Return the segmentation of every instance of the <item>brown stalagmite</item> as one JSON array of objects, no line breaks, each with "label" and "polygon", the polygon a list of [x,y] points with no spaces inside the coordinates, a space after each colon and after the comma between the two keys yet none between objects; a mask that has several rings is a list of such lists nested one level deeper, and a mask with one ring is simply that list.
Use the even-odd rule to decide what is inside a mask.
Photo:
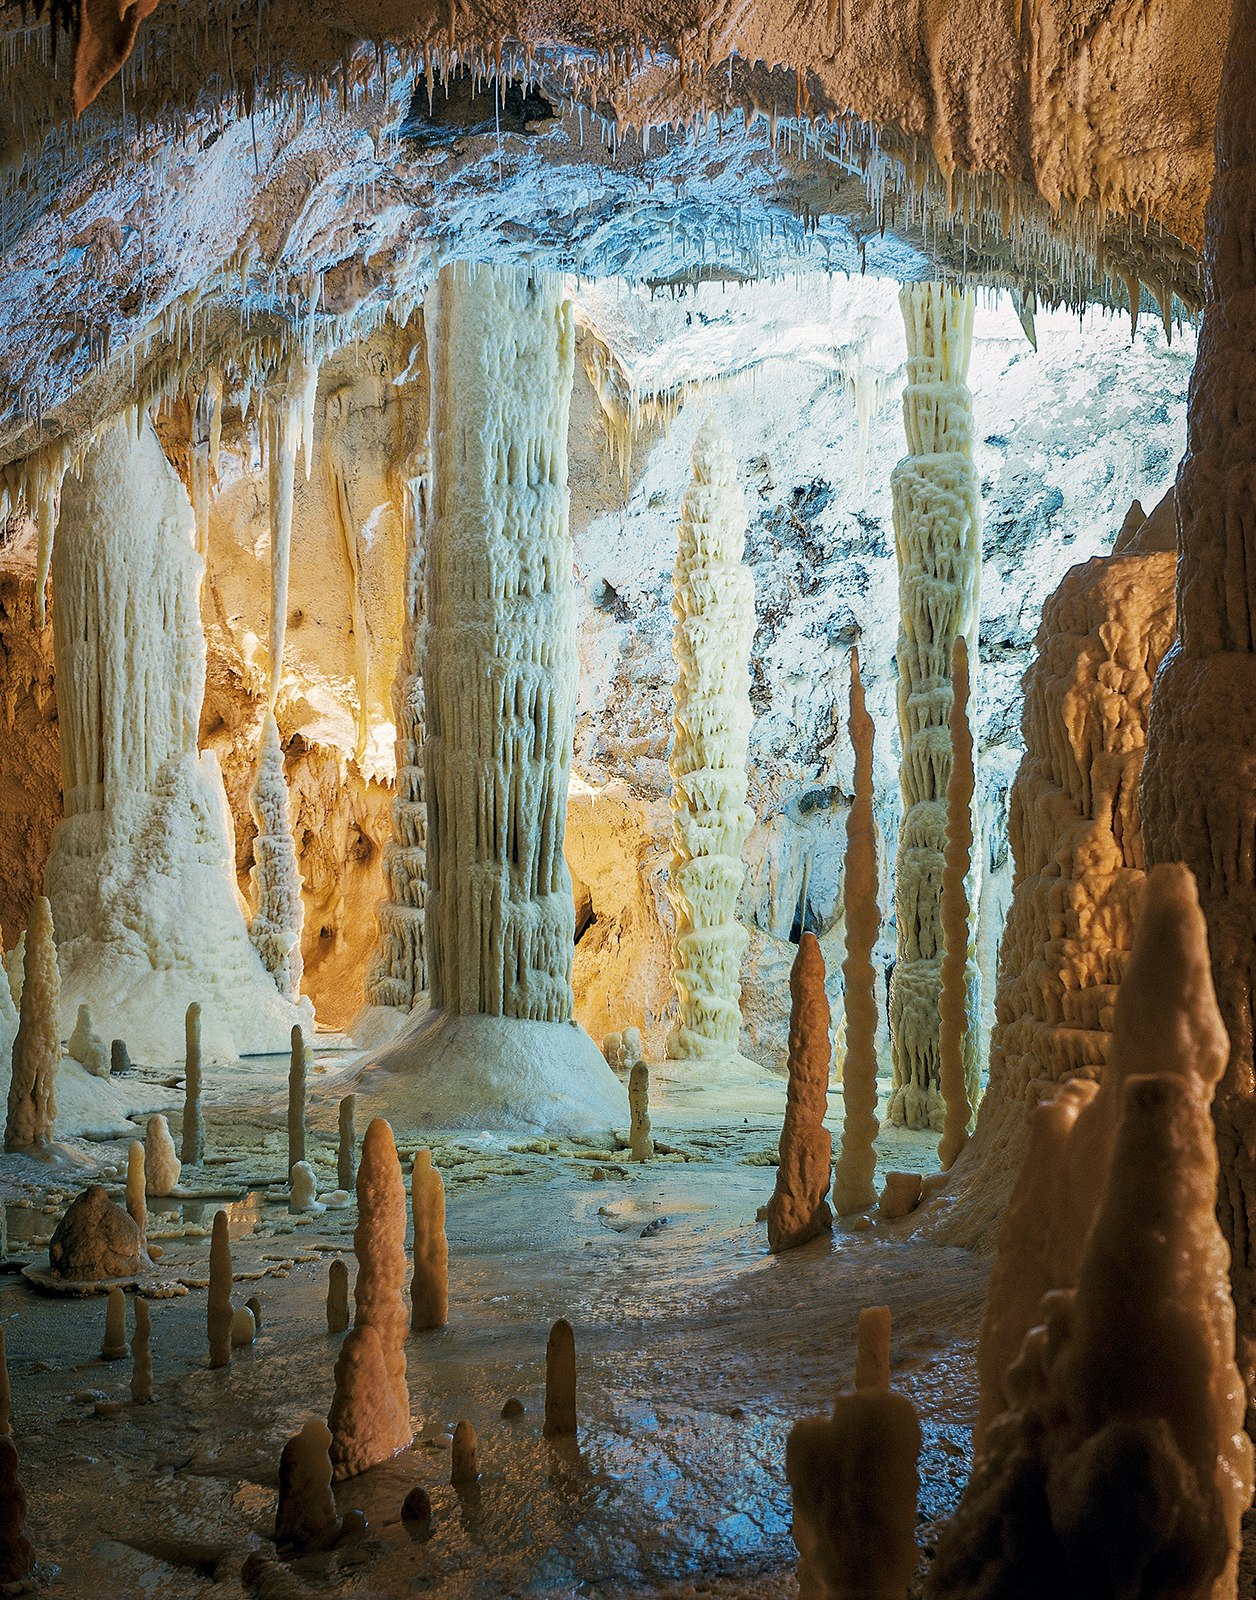
[{"label": "brown stalagmite", "polygon": [[869,1209],[875,1202],[875,1141],[878,1131],[876,1033],[878,1017],[873,954],[880,931],[881,916],[878,901],[878,842],[873,810],[873,721],[866,708],[856,648],[850,662],[850,734],[854,752],[854,794],[847,818],[844,895],[846,954],[843,966],[845,990],[846,1050],[842,1071],[844,1115],[841,1148],[834,1171],[833,1198],[838,1215],[844,1217]]},{"label": "brown stalagmite", "polygon": [[321,1419],[311,1419],[284,1445],[279,1462],[279,1489],[275,1528],[275,1544],[280,1553],[304,1554],[324,1549],[335,1543],[342,1529],[332,1492],[331,1433]]},{"label": "brown stalagmite", "polygon": [[147,1254],[146,1153],[144,1144],[134,1139],[129,1145],[126,1185],[126,1208],[139,1230],[141,1252]]},{"label": "brown stalagmite", "polygon": [[304,1032],[300,1024],[294,1024],[291,1031],[291,1050],[288,1086],[287,1127],[288,1153],[287,1170],[290,1175],[294,1165],[306,1160],[306,1102],[308,1055]]},{"label": "brown stalagmite", "polygon": [[107,1296],[105,1329],[101,1351],[102,1359],[110,1361],[120,1359],[126,1354],[126,1298],[122,1287],[113,1287]]},{"label": "brown stalagmite", "polygon": [[826,1199],[829,1187],[832,1155],[831,1137],[824,1125],[831,1062],[830,1013],[825,987],[825,965],[818,941],[812,932],[802,932],[790,975],[791,1009],[788,1052],[789,1078],[775,1189],[766,1209],[769,1249],[777,1253],[807,1242],[831,1226],[831,1212]]},{"label": "brown stalagmite", "polygon": [[233,1269],[227,1213],[219,1209],[214,1216],[210,1255],[210,1276],[207,1309],[207,1326],[209,1349],[209,1367],[214,1368],[229,1366],[231,1358],[231,1328],[233,1317],[231,1299],[233,1279]]},{"label": "brown stalagmite", "polygon": [[50,902],[42,895],[33,903],[26,935],[24,974],[17,1033],[12,1048],[12,1068],[8,1099],[4,1149],[11,1151],[44,1147],[52,1140],[56,1115],[55,1080],[61,1056],[59,1007],[60,983]]},{"label": "brown stalagmite", "polygon": [[416,1331],[444,1327],[448,1320],[448,1246],[445,1228],[445,1191],[440,1171],[433,1165],[430,1148],[416,1152],[412,1171],[411,1190],[414,1233],[414,1267],[411,1289],[410,1327]]},{"label": "brown stalagmite", "polygon": [[355,1327],[371,1326],[379,1337],[389,1391],[390,1445],[386,1456],[405,1448],[411,1440],[409,1399],[406,1377],[405,1341],[408,1318],[403,1295],[407,1264],[405,1248],[406,1220],[405,1184],[391,1129],[385,1119],[375,1118],[368,1127],[363,1142],[357,1181],[358,1222],[354,1235],[354,1249],[358,1264],[355,1292]]},{"label": "brown stalagmite", "polygon": [[547,1438],[574,1436],[578,1430],[576,1395],[577,1378],[574,1333],[569,1322],[560,1318],[553,1326],[547,1342],[545,1408],[543,1436]]},{"label": "brown stalagmite", "polygon": [[888,1392],[890,1385],[890,1346],[892,1327],[891,1310],[887,1305],[861,1308],[858,1320],[855,1379],[855,1389]]},{"label": "brown stalagmite", "polygon": [[149,1306],[146,1300],[137,1296],[134,1302],[135,1328],[131,1343],[133,1366],[131,1382],[131,1397],[134,1404],[147,1403],[152,1400],[153,1384],[153,1371],[150,1344],[151,1327]]},{"label": "brown stalagmite", "polygon": [[[836,1398],[831,1417],[806,1417],[791,1428],[786,1445],[786,1473],[793,1496],[793,1536],[799,1552],[798,1581],[801,1600],[905,1600],[920,1556],[915,1539],[921,1432],[912,1402],[888,1389],[888,1348],[882,1365],[880,1349],[871,1364],[876,1382]],[[861,1340],[888,1341],[888,1312],[876,1307],[878,1315],[868,1322],[860,1318]]]},{"label": "brown stalagmite", "polygon": [[339,1101],[338,1128],[337,1181],[340,1188],[349,1191],[354,1189],[356,1182],[356,1137],[355,1120],[356,1096],[350,1093]]},{"label": "brown stalagmite", "polygon": [[637,1060],[631,1067],[629,1075],[629,1109],[630,1113],[629,1158],[631,1162],[647,1162],[654,1158],[655,1150],[649,1114],[649,1066],[644,1060]]},{"label": "brown stalagmite", "polygon": [[477,1483],[479,1475],[476,1432],[471,1422],[465,1419],[458,1422],[453,1435],[451,1458],[451,1484],[456,1487],[466,1487]]},{"label": "brown stalagmite", "polygon": [[[336,1482],[352,1477],[392,1457],[409,1442],[408,1410],[404,1420],[399,1416],[382,1345],[374,1325],[360,1324],[349,1331],[342,1345],[335,1367],[335,1391],[326,1424],[332,1436],[330,1455]],[[405,1437],[401,1445],[397,1442],[404,1429]]]},{"label": "brown stalagmite", "polygon": [[0,1584],[18,1583],[29,1577],[34,1565],[34,1548],[24,1531],[27,1508],[27,1499],[18,1475],[18,1455],[12,1440],[6,1436],[0,1436]]},{"label": "brown stalagmite", "polygon": [[348,1290],[349,1280],[347,1263],[338,1256],[332,1261],[329,1270],[326,1310],[328,1332],[334,1334],[343,1332],[349,1327],[349,1313]]},{"label": "brown stalagmite", "polygon": [[1217,995],[1230,1042],[1229,1062],[1213,1106],[1220,1159],[1219,1217],[1230,1247],[1241,1368],[1250,1394],[1256,1394],[1256,1066],[1253,1059],[1253,1008],[1256,1003],[1256,858],[1251,843],[1256,812],[1256,596],[1250,576],[1256,563],[1256,506],[1250,489],[1256,466],[1256,321],[1251,310],[1256,284],[1256,0],[1235,0],[1217,110],[1215,174],[1206,218],[1206,303],[1199,335],[1188,408],[1187,447],[1177,479],[1179,538],[1177,640],[1155,680],[1141,793],[1144,839],[1148,861],[1184,861],[1194,870],[1207,923]]},{"label": "brown stalagmite", "polygon": [[201,1098],[202,1077],[201,1007],[199,1002],[191,1002],[185,1014],[186,1074],[180,1157],[184,1165],[200,1164],[204,1154],[205,1129]]},{"label": "brown stalagmite", "polygon": [[951,767],[947,788],[947,830],[941,898],[944,951],[941,967],[939,1060],[941,1089],[946,1112],[938,1151],[942,1170],[949,1170],[966,1142],[976,1088],[966,1073],[966,1061],[974,1064],[976,1057],[965,1048],[971,1017],[975,1018],[968,991],[968,970],[976,970],[968,887],[973,845],[972,809],[975,783],[972,734],[968,716],[969,672],[967,644],[962,636],[955,639],[952,655],[952,695],[950,711]]}]

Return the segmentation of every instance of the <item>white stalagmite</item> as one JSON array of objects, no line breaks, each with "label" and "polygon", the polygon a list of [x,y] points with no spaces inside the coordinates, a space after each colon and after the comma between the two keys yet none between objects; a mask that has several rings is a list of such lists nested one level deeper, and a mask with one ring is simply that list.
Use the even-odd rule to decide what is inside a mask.
[{"label": "white stalagmite", "polygon": [[970,1008],[966,974],[975,968],[974,929],[967,886],[972,865],[974,773],[972,732],[969,722],[969,668],[966,642],[961,635],[955,640],[952,658],[952,701],[949,718],[952,759],[947,791],[947,833],[941,903],[945,950],[941,967],[939,1060],[941,1089],[945,1106],[944,1128],[938,1148],[942,1171],[950,1169],[967,1139],[977,1084],[966,1076],[966,1052],[970,1063],[976,1058],[966,1048],[969,1023],[976,1018],[975,1008]]},{"label": "white stalagmite", "polygon": [[93,1076],[108,1077],[110,1072],[110,1050],[94,1029],[89,1005],[83,1004],[79,1006],[74,1029],[67,1044],[66,1053],[81,1064]]},{"label": "white stalagmite", "polygon": [[[890,1001],[894,1073],[890,1118],[911,1128],[942,1127],[943,1111],[940,1082],[938,1003],[943,942],[940,905],[946,834],[946,795],[950,766],[951,653],[956,637],[964,636],[972,660],[976,653],[980,572],[980,487],[972,456],[973,434],[972,398],[966,382],[972,343],[973,292],[928,282],[905,285],[899,296],[906,330],[908,381],[902,405],[909,453],[892,473],[894,524],[899,576],[898,704],[902,757],[900,772],[903,808],[896,862],[897,956]],[[965,1075],[976,1088],[978,1029],[973,1025],[966,1034]],[[974,961],[967,974],[970,1005],[975,1020],[979,979]]]},{"label": "white stalagmite", "polygon": [[289,793],[284,768],[283,752],[275,715],[269,710],[263,720],[256,776],[250,796],[250,808],[257,831],[253,843],[254,864],[251,873],[251,886],[256,906],[250,929],[250,938],[282,997],[290,1001],[298,1001],[303,970],[301,938],[304,916],[300,874],[290,820]]},{"label": "white stalagmite", "polygon": [[144,1153],[145,1194],[154,1198],[174,1195],[180,1181],[181,1167],[165,1116],[157,1113],[148,1120],[145,1132]]},{"label": "white stalagmite", "polygon": [[60,982],[52,915],[48,899],[40,895],[33,904],[28,927],[19,1022],[13,1045],[4,1148],[9,1151],[43,1147],[52,1140],[56,1115],[55,1080],[61,1056],[59,1014]]},{"label": "white stalagmite", "polygon": [[880,931],[881,915],[878,899],[878,840],[873,808],[873,721],[866,709],[857,649],[852,651],[850,667],[850,733],[854,754],[854,794],[847,817],[844,889],[846,952],[843,968],[845,992],[846,1051],[842,1074],[844,1113],[841,1149],[834,1170],[833,1199],[837,1214],[844,1217],[869,1209],[875,1202],[875,1141],[878,1133],[876,1032],[878,1019],[873,954]]},{"label": "white stalagmite", "polygon": [[363,1087],[392,1118],[432,1126],[606,1128],[624,1120],[625,1094],[590,1039],[571,1024],[575,905],[563,849],[577,682],[571,539],[568,528],[567,437],[574,350],[573,312],[561,279],[516,267],[463,264],[443,268],[425,306],[431,374],[430,444],[432,481],[426,552],[425,765],[427,816],[426,952],[431,1005],[376,1057]]},{"label": "white stalagmite", "polygon": [[424,700],[423,675],[425,578],[420,523],[423,480],[414,478],[408,482],[405,565],[405,617],[398,670],[393,689],[395,728],[396,788],[392,811],[393,836],[384,849],[384,872],[389,894],[378,911],[378,939],[374,959],[365,983],[368,1002],[409,1012],[428,987],[425,924],[427,881],[427,812],[423,752]]},{"label": "white stalagmite", "polygon": [[303,1028],[294,1024],[291,1035],[290,1068],[288,1082],[287,1128],[287,1166],[290,1174],[295,1165],[306,1162],[306,1106],[308,1063],[308,1051]]},{"label": "white stalagmite", "polygon": [[683,501],[673,588],[674,652],[678,666],[671,759],[673,843],[668,895],[676,915],[674,972],[680,1015],[666,1047],[670,1057],[737,1056],[741,1025],[740,968],[748,938],[735,913],[746,870],[742,854],[754,816],[746,802],[748,741],[751,723],[748,656],[755,626],[753,577],[742,560],[747,514],[730,445],[717,421],[705,420],[692,453],[693,477]]},{"label": "white stalagmite", "polygon": [[193,510],[148,421],[130,414],[108,428],[65,482],[53,564],[55,659],[64,813],[54,832],[45,877],[57,924],[62,980],[62,1023],[67,1029],[84,1000],[142,1060],[178,1061],[183,1048],[183,1013],[193,997],[205,1004],[206,1049],[232,1055],[243,1049],[281,1049],[293,1021],[313,1014],[284,1004],[250,944],[235,884],[231,825],[218,763],[196,750],[205,679],[205,643],[198,602],[201,563],[195,551]]}]

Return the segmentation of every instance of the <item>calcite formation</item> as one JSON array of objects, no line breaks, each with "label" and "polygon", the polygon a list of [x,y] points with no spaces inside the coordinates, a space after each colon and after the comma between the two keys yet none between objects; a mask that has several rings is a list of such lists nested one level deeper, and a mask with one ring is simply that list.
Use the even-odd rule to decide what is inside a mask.
[{"label": "calcite formation", "polygon": [[545,1404],[543,1434],[545,1438],[573,1437],[578,1432],[576,1357],[574,1331],[567,1319],[560,1319],[553,1325],[547,1342]]},{"label": "calcite formation", "polygon": [[24,1530],[27,1507],[27,1498],[18,1475],[19,1462],[16,1448],[9,1437],[0,1437],[0,1584],[17,1584],[27,1579],[34,1568],[35,1558],[34,1547]]},{"label": "calcite formation", "polygon": [[107,1296],[105,1328],[101,1350],[101,1358],[110,1361],[120,1359],[126,1354],[126,1298],[122,1287],[113,1287]]},{"label": "calcite formation", "polygon": [[670,1057],[737,1056],[741,1028],[740,968],[748,937],[737,919],[737,902],[745,876],[743,850],[754,817],[747,803],[746,759],[751,721],[748,656],[754,629],[754,583],[742,557],[748,515],[728,439],[713,418],[702,425],[692,451],[693,478],[683,503],[673,584],[674,652],[678,668],[671,758],[673,837],[668,893],[676,917],[674,973],[680,1011],[666,1048]]},{"label": "calcite formation", "polygon": [[328,1332],[334,1334],[343,1332],[349,1327],[349,1280],[347,1263],[338,1256],[330,1263],[326,1304],[326,1315]]},{"label": "calcite formation", "polygon": [[253,846],[254,864],[250,882],[256,907],[250,926],[250,939],[282,996],[290,1002],[299,999],[303,965],[301,935],[304,918],[300,875],[291,825],[289,795],[278,726],[272,709],[263,720],[256,776],[249,802],[256,830]]},{"label": "calcite formation", "polygon": [[18,1027],[13,1046],[5,1135],[5,1150],[28,1150],[46,1146],[52,1139],[56,1116],[56,1076],[61,1057],[59,1004],[60,982],[51,908],[48,899],[41,895],[34,904],[28,926]]},{"label": "calcite formation", "polygon": [[140,1231],[132,1217],[121,1207],[111,1201],[103,1185],[90,1185],[69,1206],[53,1234],[49,1244],[50,1273],[55,1277],[82,1282],[130,1277],[138,1274],[147,1263]]},{"label": "calcite formation", "polygon": [[1115,996],[1130,959],[1136,908],[1146,878],[1139,795],[1153,680],[1173,637],[1175,560],[1172,545],[1164,550],[1148,518],[1117,553],[1071,568],[1043,608],[1033,663],[1025,678],[1022,723],[1025,751],[1011,793],[1009,834],[1015,869],[1013,894],[1003,935],[988,1081],[972,1139],[955,1166],[954,1201],[938,1229],[938,1237],[970,1247],[991,1245],[1027,1147],[1029,1110],[1063,1082],[1100,1078],[1109,1057]]},{"label": "calcite formation", "polygon": [[227,1212],[219,1209],[214,1216],[211,1239],[209,1284],[207,1304],[207,1328],[210,1368],[230,1366],[231,1348],[233,1266]]},{"label": "calcite formation", "polygon": [[157,1197],[170,1196],[177,1190],[181,1175],[181,1166],[165,1116],[156,1114],[149,1119],[145,1131],[144,1183],[146,1196]]},{"label": "calcite formation", "polygon": [[56,680],[64,813],[53,834],[45,885],[56,917],[65,1021],[86,1001],[144,1059],[176,1060],[183,1044],[181,1021],[191,998],[204,1002],[208,1044],[231,1055],[285,1040],[295,1014],[281,998],[249,942],[235,884],[225,794],[216,761],[196,747],[205,685],[205,641],[198,601],[202,564],[195,550],[193,509],[147,418],[133,412],[112,422],[65,481],[53,565]]},{"label": "calcite formation", "polygon": [[409,1442],[408,1419],[405,1425],[405,1439],[399,1442],[402,1429],[380,1336],[370,1323],[359,1323],[346,1334],[335,1367],[335,1389],[326,1424],[332,1436],[330,1454],[335,1482],[350,1478],[390,1458]]},{"label": "calcite formation", "polygon": [[1256,210],[1251,187],[1256,119],[1252,90],[1256,69],[1256,4],[1234,0],[1216,121],[1216,167],[1206,223],[1207,295],[1188,407],[1187,449],[1176,479],[1180,550],[1176,641],[1157,677],[1152,698],[1141,798],[1147,861],[1185,861],[1195,872],[1207,924],[1218,999],[1230,1042],[1230,1057],[1213,1106],[1222,1176],[1217,1208],[1230,1249],[1241,1366],[1249,1391],[1256,1394],[1256,1064],[1253,1059],[1252,1006],[1256,983],[1256,863],[1250,846],[1256,793],[1256,601],[1248,575],[1255,536],[1249,483],[1253,465],[1251,374],[1256,357],[1256,331],[1249,310],[1256,287]]},{"label": "calcite formation", "polygon": [[769,1249],[775,1253],[806,1243],[830,1227],[831,1213],[827,1200],[831,1174],[832,1140],[824,1124],[831,1067],[830,1014],[825,988],[825,966],[818,939],[809,931],[802,932],[790,975],[791,1012],[789,1040],[789,1072],[786,1105],[775,1187],[766,1215]]},{"label": "calcite formation", "polygon": [[108,1077],[110,1072],[110,1049],[95,1031],[92,1022],[90,1007],[84,1004],[79,1006],[74,1029],[66,1046],[66,1053],[81,1064],[93,1076]]},{"label": "calcite formation", "polygon": [[[359,1265],[355,1287],[355,1329],[370,1328],[377,1336],[385,1377],[383,1390],[373,1403],[379,1413],[370,1435],[388,1448],[376,1460],[384,1459],[409,1445],[411,1437],[409,1396],[406,1380],[405,1342],[408,1319],[403,1293],[407,1266],[405,1247],[406,1223],[405,1185],[390,1126],[378,1117],[371,1122],[364,1137],[357,1179],[358,1222],[354,1235],[354,1251]],[[335,1423],[328,1420],[336,1439],[332,1457],[339,1463],[346,1460]]]},{"label": "calcite formation", "polygon": [[356,1136],[355,1121],[356,1095],[349,1094],[339,1101],[338,1119],[337,1182],[341,1189],[352,1192],[356,1183]]},{"label": "calcite formation", "polygon": [[644,1162],[653,1159],[655,1152],[649,1112],[649,1067],[645,1061],[638,1059],[629,1068],[629,1107],[630,1115],[629,1144],[629,1160],[635,1162]]},{"label": "calcite formation", "polygon": [[287,1165],[289,1174],[297,1163],[306,1163],[306,1103],[308,1060],[308,1052],[303,1029],[298,1025],[294,1025],[291,1035],[290,1067],[288,1081],[287,1134]]},{"label": "calcite formation", "polygon": [[183,1164],[199,1165],[203,1158],[205,1146],[205,1127],[202,1102],[202,1071],[201,1008],[199,1002],[190,1002],[185,1013],[185,1093],[181,1133],[180,1157]]},{"label": "calcite formation", "polygon": [[844,1114],[840,1153],[834,1169],[833,1198],[838,1215],[843,1217],[867,1210],[875,1203],[876,1136],[879,1131],[876,1040],[878,1020],[873,954],[880,932],[878,837],[873,808],[873,763],[874,725],[866,708],[857,648],[851,652],[850,673],[849,727],[854,754],[854,792],[846,823],[846,847],[843,895],[846,925],[846,954],[843,964],[846,1047],[842,1073]]},{"label": "calcite formation", "polygon": [[281,1553],[305,1554],[327,1548],[334,1543],[342,1530],[332,1491],[331,1433],[321,1419],[311,1419],[284,1445],[279,1462],[279,1491],[275,1525],[275,1544]]},{"label": "calcite formation", "polygon": [[[956,637],[964,636],[973,661],[976,657],[981,555],[979,482],[973,460],[972,398],[966,383],[971,352],[974,302],[972,291],[934,283],[906,284],[899,295],[907,337],[908,379],[902,404],[909,452],[892,474],[895,538],[899,572],[898,709],[902,756],[900,775],[903,809],[896,862],[895,899],[898,949],[890,1000],[894,1075],[890,1119],[913,1128],[941,1127],[943,1112],[940,1084],[938,1001],[943,944],[940,900],[946,838],[946,795],[951,763],[949,730],[951,654]],[[975,1100],[977,1029],[968,1029],[964,1067]],[[975,1000],[979,980],[974,963],[969,962],[968,989]]]},{"label": "calcite formation", "polygon": [[976,1086],[966,1078],[965,1061],[970,1023],[976,1020],[978,1008],[970,1003],[967,974],[975,968],[975,930],[968,889],[974,840],[972,823],[975,780],[972,733],[969,721],[969,667],[966,642],[962,636],[955,639],[952,656],[952,697],[949,718],[951,765],[947,788],[947,827],[940,909],[945,944],[940,975],[939,1020],[939,1052],[940,1086],[944,1103],[944,1124],[938,1150],[942,1171],[950,1169],[967,1139],[969,1124],[974,1108],[971,1090]]},{"label": "calcite formation", "polygon": [[415,1156],[411,1179],[411,1193],[414,1235],[410,1325],[414,1331],[444,1327],[448,1320],[448,1246],[445,1228],[445,1188],[440,1172],[433,1164],[430,1149],[420,1149]]}]

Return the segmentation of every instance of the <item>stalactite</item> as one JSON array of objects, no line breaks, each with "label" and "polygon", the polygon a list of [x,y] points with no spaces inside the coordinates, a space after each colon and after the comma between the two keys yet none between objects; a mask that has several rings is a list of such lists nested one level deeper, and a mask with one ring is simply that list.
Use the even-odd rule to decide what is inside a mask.
[{"label": "stalactite", "polygon": [[[979,485],[972,457],[972,400],[966,382],[972,342],[973,292],[933,283],[906,284],[900,294],[908,347],[908,381],[903,401],[908,453],[891,474],[899,577],[898,700],[902,756],[900,771],[903,805],[896,866],[897,959],[891,987],[891,1031],[894,1065],[891,1119],[914,1128],[941,1126],[938,1000],[943,943],[940,908],[950,751],[948,727],[951,653],[955,637],[965,637],[972,660],[976,654],[980,553]],[[975,1081],[978,1029],[973,1025],[966,1035],[965,1077]],[[967,987],[975,1005],[979,979],[973,962]]]},{"label": "stalactite", "polygon": [[266,447],[269,479],[271,582],[270,596],[268,705],[273,713],[282,679],[284,647],[287,627],[289,573],[297,446],[304,449],[306,477],[310,471],[312,446],[312,410],[318,375],[318,363],[299,357],[294,359],[283,382],[267,393],[265,404]]},{"label": "stalactite", "polygon": [[424,721],[423,674],[425,577],[421,528],[423,479],[410,479],[406,498],[405,607],[401,653],[392,693],[396,735],[396,789],[393,807],[393,836],[384,849],[384,873],[389,895],[379,908],[377,950],[365,984],[369,1003],[410,1011],[428,987],[425,925],[427,885],[427,812],[422,744]]},{"label": "stalactite", "polygon": [[250,797],[250,808],[257,831],[253,843],[252,891],[257,908],[250,927],[250,938],[284,999],[295,1000],[299,997],[303,968],[301,935],[304,919],[300,872],[291,828],[289,795],[279,734],[273,711],[264,716],[256,779]]},{"label": "stalactite", "polygon": [[834,1169],[833,1198],[838,1215],[844,1217],[869,1209],[875,1202],[875,1140],[878,1133],[876,1032],[878,1020],[873,953],[880,933],[881,915],[878,900],[878,840],[873,808],[873,764],[874,724],[866,709],[857,648],[851,653],[849,726],[854,755],[854,793],[846,824],[844,895],[846,954],[843,966],[845,993],[846,1049],[842,1073],[844,1114],[841,1150]]},{"label": "stalactite", "polygon": [[576,662],[568,508],[566,440],[574,348],[571,311],[559,279],[516,268],[456,264],[442,270],[428,307],[429,348],[434,352],[432,387],[433,495],[428,573],[425,691],[428,725],[424,749],[428,795],[428,959],[432,1005],[449,1011],[557,1021],[571,1016],[575,905],[562,848],[575,710]]},{"label": "stalactite", "polygon": [[[352,459],[346,452],[343,435],[351,411],[352,385],[347,384],[334,389],[325,401],[322,453],[329,498],[334,512],[345,562],[353,641],[355,686],[357,702],[356,759],[361,763],[366,751],[369,730],[368,699],[371,659],[359,539],[350,501],[349,487]],[[407,633],[411,624],[407,608]]]},{"label": "stalactite", "polygon": [[975,969],[974,926],[967,883],[972,865],[974,783],[973,743],[969,717],[969,675],[966,643],[962,636],[955,640],[952,656],[952,698],[950,712],[951,769],[947,789],[947,834],[940,910],[945,946],[940,975],[939,1036],[940,1085],[945,1107],[944,1125],[938,1151],[942,1170],[949,1170],[966,1142],[977,1091],[976,1075],[967,1076],[965,1056],[975,1066],[975,1055],[966,1049],[968,1026],[979,1014],[967,991],[967,972]]},{"label": "stalactite", "polygon": [[1160,669],[1153,692],[1141,794],[1143,833],[1148,862],[1181,860],[1193,867],[1206,917],[1217,993],[1230,1044],[1230,1059],[1213,1105],[1222,1174],[1217,1208],[1231,1251],[1231,1273],[1238,1320],[1239,1364],[1250,1395],[1256,1395],[1256,1066],[1253,1059],[1253,1013],[1256,1006],[1256,862],[1251,845],[1256,797],[1256,600],[1251,575],[1256,566],[1256,518],[1250,489],[1256,456],[1251,424],[1256,400],[1256,323],[1249,312],[1256,285],[1256,99],[1256,0],[1235,0],[1216,120],[1216,167],[1206,225],[1207,294],[1188,406],[1187,449],[1177,479],[1180,549],[1176,643]]},{"label": "stalactite", "polygon": [[222,373],[215,369],[206,378],[197,400],[193,417],[191,461],[192,495],[196,532],[196,548],[203,564],[202,582],[209,558],[209,524],[211,491],[218,473],[218,447],[221,436],[222,391]]},{"label": "stalactite", "polygon": [[754,580],[742,557],[747,515],[731,450],[720,425],[710,418],[702,426],[693,449],[693,477],[683,503],[673,587],[674,649],[678,667],[671,760],[673,839],[668,894],[676,915],[674,970],[680,1014],[666,1046],[670,1057],[737,1056],[740,1032],[740,967],[748,936],[736,918],[737,903],[745,875],[743,848],[754,817],[746,802],[748,741],[751,722],[748,658],[754,630]]}]

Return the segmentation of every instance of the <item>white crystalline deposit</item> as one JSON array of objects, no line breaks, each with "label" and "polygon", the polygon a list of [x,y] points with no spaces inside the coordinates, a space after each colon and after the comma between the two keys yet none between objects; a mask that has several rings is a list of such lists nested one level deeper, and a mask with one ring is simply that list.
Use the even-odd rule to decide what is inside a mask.
[{"label": "white crystalline deposit", "polygon": [[[89,1005],[79,1005],[75,1026],[67,1045],[67,1053],[95,1077],[108,1077],[110,1070],[110,1049],[94,1029]],[[0,1004],[0,1015],[4,1010]]]},{"label": "white crystalline deposit", "polygon": [[289,793],[284,771],[283,753],[274,712],[268,712],[263,721],[257,772],[249,803],[257,831],[253,844],[254,863],[250,881],[257,908],[250,927],[250,938],[282,997],[293,1002],[299,1000],[303,965],[301,935],[304,919],[300,874],[290,820]]},{"label": "white crystalline deposit", "polygon": [[[890,991],[894,1086],[889,1115],[898,1125],[941,1128],[943,1111],[940,1087],[939,1006],[943,944],[941,893],[946,835],[946,795],[950,769],[951,654],[956,637],[963,635],[975,665],[981,559],[979,481],[973,461],[973,414],[967,376],[972,344],[973,294],[932,282],[906,285],[899,294],[907,338],[908,380],[902,405],[909,452],[892,473],[895,538],[899,572],[898,707],[902,755],[900,773],[903,807],[896,871],[897,962]],[[965,1075],[974,1101],[977,1087],[977,1028],[966,1033]],[[969,961],[970,1018],[976,1019],[979,980],[975,962]],[[970,887],[969,905],[977,904],[977,885]]]},{"label": "white crystalline deposit", "polygon": [[194,550],[192,508],[149,423],[130,414],[111,427],[65,483],[54,560],[56,678],[65,814],[54,833],[45,877],[58,931],[62,986],[62,1027],[67,1031],[85,1001],[142,1060],[175,1061],[183,1056],[183,1015],[192,998],[203,1002],[206,1051],[284,1049],[292,1022],[313,1015],[284,1003],[249,942],[233,876],[230,822],[218,764],[196,750],[205,674],[205,645],[197,600],[201,563]]},{"label": "white crystalline deposit", "polygon": [[673,847],[668,893],[676,915],[674,970],[680,1015],[666,1047],[671,1058],[737,1054],[740,1031],[740,965],[749,938],[737,919],[736,907],[746,871],[742,852],[754,817],[746,802],[748,741],[751,722],[748,659],[754,628],[753,576],[742,560],[747,514],[731,449],[719,424],[708,418],[694,443],[692,480],[683,502],[673,590],[674,650],[678,667],[671,762]]}]

